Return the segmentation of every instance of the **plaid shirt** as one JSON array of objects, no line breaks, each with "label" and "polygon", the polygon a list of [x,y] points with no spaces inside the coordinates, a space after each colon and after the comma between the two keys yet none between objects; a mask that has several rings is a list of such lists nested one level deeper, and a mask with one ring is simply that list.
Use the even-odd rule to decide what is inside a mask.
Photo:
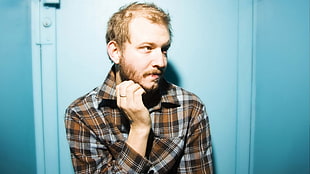
[{"label": "plaid shirt", "polygon": [[130,127],[129,123],[125,115],[121,112],[116,103],[115,78],[114,68],[112,67],[103,85],[95,89],[89,93],[73,102],[67,109],[65,119],[67,138],[69,142],[73,166],[76,173],[90,174],[91,173],[157,173],[161,174],[166,173],[213,173],[213,166],[211,156],[212,152],[208,118],[205,111],[205,107],[197,96],[163,80],[160,88],[161,94],[161,100],[156,106],[149,108],[150,116],[152,120],[152,130],[148,141],[147,154],[145,157],[140,155],[131,148],[126,142]]}]

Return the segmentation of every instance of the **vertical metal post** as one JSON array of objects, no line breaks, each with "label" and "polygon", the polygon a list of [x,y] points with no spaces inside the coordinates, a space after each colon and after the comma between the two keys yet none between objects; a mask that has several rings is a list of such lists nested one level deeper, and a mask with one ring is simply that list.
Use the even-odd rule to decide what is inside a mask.
[{"label": "vertical metal post", "polygon": [[59,158],[58,125],[57,102],[57,66],[56,33],[56,6],[45,5],[47,1],[32,0],[32,16],[33,52],[33,82],[35,110],[35,126],[36,142],[37,164],[37,173],[52,174],[59,173]]}]

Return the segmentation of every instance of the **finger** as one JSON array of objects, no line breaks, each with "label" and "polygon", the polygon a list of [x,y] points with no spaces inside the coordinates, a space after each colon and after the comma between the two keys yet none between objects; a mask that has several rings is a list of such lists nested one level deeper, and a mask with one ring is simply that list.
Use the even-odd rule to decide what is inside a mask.
[{"label": "finger", "polygon": [[146,93],[144,89],[140,86],[139,85],[139,89],[138,87],[135,93],[137,95],[141,96],[145,93]]},{"label": "finger", "polygon": [[140,86],[135,92],[134,99],[135,105],[142,107],[144,107],[142,96],[145,92],[145,90]]},{"label": "finger", "polygon": [[142,101],[142,96],[145,92],[145,90],[139,85],[137,85],[136,89],[135,87],[134,96],[134,100],[138,100]]},{"label": "finger", "polygon": [[136,83],[128,85],[127,90],[126,88],[126,93],[127,95],[131,94],[132,95],[136,95],[136,92],[140,89],[142,88],[143,89],[139,84]]},{"label": "finger", "polygon": [[117,102],[118,108],[119,106],[122,110],[125,106],[126,108],[127,102],[127,88],[131,83],[132,85],[133,81],[125,81],[116,86],[117,92]]},{"label": "finger", "polygon": [[127,94],[127,89],[131,84],[135,84],[134,83],[133,81],[125,81],[123,82],[118,85],[119,87],[119,96],[121,97],[125,97]]},{"label": "finger", "polygon": [[136,92],[138,91],[138,90],[142,88],[139,84],[135,83],[134,84],[130,84],[127,88],[127,102],[130,106],[130,104],[133,105],[138,102],[136,101],[137,99],[142,101],[143,100],[139,98],[142,98],[138,96],[140,94]]}]

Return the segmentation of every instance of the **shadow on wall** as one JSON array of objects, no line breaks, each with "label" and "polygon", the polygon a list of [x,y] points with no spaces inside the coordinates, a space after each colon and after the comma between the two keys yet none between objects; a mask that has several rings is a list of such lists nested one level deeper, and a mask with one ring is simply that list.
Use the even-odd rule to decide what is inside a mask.
[{"label": "shadow on wall", "polygon": [[164,76],[166,80],[176,85],[181,86],[181,81],[179,75],[177,71],[171,62],[168,61],[168,63],[166,71]]}]

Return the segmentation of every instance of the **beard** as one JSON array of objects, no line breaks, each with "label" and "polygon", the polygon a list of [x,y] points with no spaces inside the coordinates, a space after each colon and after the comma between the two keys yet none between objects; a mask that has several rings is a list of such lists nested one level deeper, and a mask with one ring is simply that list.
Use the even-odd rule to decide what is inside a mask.
[{"label": "beard", "polygon": [[[128,64],[124,58],[123,57],[120,59],[119,66],[120,73],[122,80],[122,81],[131,80],[138,84],[147,92],[152,92],[157,91],[158,87],[159,89],[160,80],[161,80],[164,73],[165,69],[154,68],[154,69],[146,71],[139,71],[135,68],[133,64]],[[151,80],[146,77],[150,76],[152,75],[156,75],[159,77],[154,79]]]}]

